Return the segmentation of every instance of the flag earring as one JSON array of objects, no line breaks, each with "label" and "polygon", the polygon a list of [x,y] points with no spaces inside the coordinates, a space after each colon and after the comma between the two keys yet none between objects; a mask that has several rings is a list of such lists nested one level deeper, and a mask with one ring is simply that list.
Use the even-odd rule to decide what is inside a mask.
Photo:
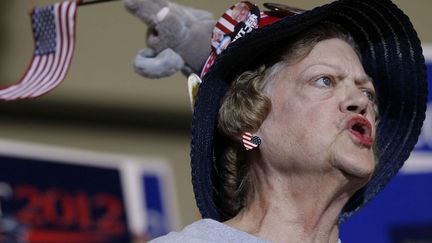
[{"label": "flag earring", "polygon": [[261,145],[261,140],[258,136],[254,136],[250,133],[248,132],[244,132],[242,138],[242,142],[246,150],[250,150],[259,147],[260,143]]}]

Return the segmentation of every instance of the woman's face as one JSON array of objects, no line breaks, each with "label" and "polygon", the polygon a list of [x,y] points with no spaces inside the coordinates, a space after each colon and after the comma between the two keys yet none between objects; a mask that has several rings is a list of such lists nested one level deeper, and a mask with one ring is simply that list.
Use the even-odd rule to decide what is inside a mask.
[{"label": "woman's face", "polygon": [[358,57],[352,47],[342,40],[334,38],[319,42],[306,57],[297,63],[284,68],[269,85],[268,94],[272,104],[271,111],[257,133],[261,138],[263,142],[260,147],[262,159],[279,173],[288,172],[300,172],[323,173],[337,170],[349,175],[367,180],[371,177],[375,167],[375,158],[373,148],[375,136],[374,88],[370,78],[366,74]]}]

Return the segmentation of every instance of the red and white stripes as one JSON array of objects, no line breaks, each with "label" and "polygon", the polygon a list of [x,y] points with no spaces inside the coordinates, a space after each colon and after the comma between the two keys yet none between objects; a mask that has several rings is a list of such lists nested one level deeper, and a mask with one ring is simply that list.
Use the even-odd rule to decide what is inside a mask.
[{"label": "red and white stripes", "polygon": [[70,1],[66,2],[57,3],[52,6],[53,15],[54,15],[56,39],[55,38],[56,47],[54,52],[40,55],[35,53],[23,77],[16,83],[1,89],[0,90],[0,99],[5,100],[11,100],[33,98],[40,96],[54,89],[65,77],[70,65],[75,46],[75,32],[76,6],[76,1]]},{"label": "red and white stripes", "polygon": [[261,144],[261,140],[259,137],[255,136],[254,136],[250,133],[249,132],[245,132],[242,137],[242,142],[246,150],[250,150],[255,148],[259,146]]}]

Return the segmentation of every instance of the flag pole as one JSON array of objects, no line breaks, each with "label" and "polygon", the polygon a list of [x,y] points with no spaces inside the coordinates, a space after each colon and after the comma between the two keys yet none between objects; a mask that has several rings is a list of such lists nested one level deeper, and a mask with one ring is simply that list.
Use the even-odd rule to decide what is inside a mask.
[{"label": "flag pole", "polygon": [[88,1],[82,0],[78,0],[77,3],[78,6],[82,6],[94,4],[107,2],[116,1],[120,1],[118,0],[98,0]]}]

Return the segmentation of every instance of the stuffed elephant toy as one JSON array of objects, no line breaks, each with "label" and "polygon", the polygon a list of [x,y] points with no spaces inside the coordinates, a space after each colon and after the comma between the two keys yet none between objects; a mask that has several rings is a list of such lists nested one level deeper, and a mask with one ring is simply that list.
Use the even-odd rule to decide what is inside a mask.
[{"label": "stuffed elephant toy", "polygon": [[211,51],[210,42],[213,28],[216,22],[210,12],[196,9],[184,6],[165,0],[123,0],[124,4],[128,11],[143,21],[148,26],[147,41],[147,47],[139,51],[134,61],[134,68],[137,73],[148,78],[160,78],[170,76],[180,71],[187,76],[192,73],[198,73]]}]

